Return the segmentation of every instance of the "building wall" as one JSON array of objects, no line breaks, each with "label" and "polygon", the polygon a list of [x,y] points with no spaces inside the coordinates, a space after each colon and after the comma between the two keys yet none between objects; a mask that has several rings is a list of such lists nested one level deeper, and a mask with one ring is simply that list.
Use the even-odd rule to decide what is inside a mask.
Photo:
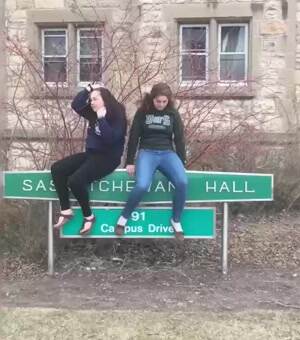
[{"label": "building wall", "polygon": [[[262,119],[269,115],[270,121],[264,126],[268,132],[283,132],[290,128],[290,113],[288,109],[290,98],[289,88],[293,81],[294,64],[287,60],[288,48],[295,46],[288,46],[288,20],[292,20],[294,26],[295,24],[293,18],[284,18],[283,8],[284,2],[280,0],[250,1],[203,1],[188,0],[184,1],[142,1],[142,10],[145,14],[141,27],[149,30],[159,26],[166,32],[171,32],[172,36],[176,38],[176,22],[197,22],[198,18],[208,18],[212,17],[218,19],[228,18],[232,21],[239,18],[250,18],[250,79],[254,80],[253,92],[247,94],[241,99],[237,98],[233,99],[223,100],[216,106],[216,111],[232,112],[238,112],[242,115],[251,112],[260,115]],[[289,12],[291,17],[293,12]]]},{"label": "building wall", "polygon": [[300,1],[298,0],[296,2],[296,9],[295,11],[297,23],[296,26],[296,45],[295,52],[296,56],[295,61],[295,76],[296,94],[297,102],[299,102],[300,100]]},{"label": "building wall", "polygon": [[[0,92],[0,136],[4,134],[5,127],[7,126],[7,118],[5,110],[5,106],[4,104],[6,100],[7,93],[5,84],[7,83],[6,72],[6,65],[5,42],[5,0],[0,3],[0,60],[0,84],[4,84],[3,85]],[[6,144],[4,140],[0,138],[0,171],[4,169],[4,165],[6,157]],[[2,184],[0,179],[0,196],[2,191]]]},{"label": "building wall", "polygon": [[[142,58],[150,57],[154,48],[162,47],[156,51],[164,54],[166,37],[176,45],[178,41],[178,23],[200,23],[204,21],[208,23],[213,31],[217,29],[217,24],[220,20],[234,22],[243,18],[249,21],[250,38],[249,65],[249,78],[253,80],[251,86],[241,92],[225,94],[220,97],[217,90],[188,96],[183,99],[201,105],[215,96],[219,100],[212,110],[212,114],[228,114],[233,113],[244,117],[254,112],[256,120],[266,121],[263,126],[266,132],[273,134],[277,133],[281,134],[294,131],[298,121],[298,112],[296,102],[300,100],[300,0],[287,1],[283,0],[221,0],[217,1],[205,0],[135,0],[130,2],[134,10],[129,11],[125,1],[113,0],[77,0],[55,0],[46,2],[41,0],[6,0],[6,15],[9,20],[7,24],[8,34],[13,37],[18,37],[20,42],[34,50],[39,50],[39,26],[51,23],[63,22],[68,28],[72,29],[74,22],[99,21],[114,23],[114,26],[123,21],[124,14],[128,13],[126,19],[137,37],[148,36],[140,45],[143,52]],[[11,98],[15,93],[15,87],[18,80],[16,75],[22,67],[22,60],[16,56],[7,54],[8,92],[7,97]],[[12,129],[16,123],[16,117],[8,116],[6,126]],[[17,96],[22,99],[26,98],[26,89],[19,89]],[[133,113],[134,107],[133,102],[128,102],[129,111]],[[129,64],[124,63],[124,73],[130,72]],[[211,46],[217,46],[217,42],[213,36],[210,40]],[[151,81],[154,82],[160,80],[160,73]],[[142,88],[147,91],[151,86],[151,82]],[[172,81],[173,88],[178,87],[178,83]],[[176,60],[173,65],[170,61],[170,65],[176,69]],[[281,138],[276,138],[272,140],[279,143]],[[0,68],[0,77],[4,78],[3,73]],[[66,97],[71,97],[72,93],[68,92]],[[217,51],[211,50],[212,55]],[[6,116],[2,111],[2,118]],[[36,114],[33,109],[32,114]]]},{"label": "building wall", "polygon": [[[5,1],[3,0],[0,4],[0,49],[1,53],[0,54],[0,84],[6,84],[6,60],[5,47],[4,49],[5,43]],[[4,111],[5,111],[4,107],[4,103],[6,96],[6,86],[3,86],[0,92],[0,129],[3,129],[6,125],[6,121]]]}]

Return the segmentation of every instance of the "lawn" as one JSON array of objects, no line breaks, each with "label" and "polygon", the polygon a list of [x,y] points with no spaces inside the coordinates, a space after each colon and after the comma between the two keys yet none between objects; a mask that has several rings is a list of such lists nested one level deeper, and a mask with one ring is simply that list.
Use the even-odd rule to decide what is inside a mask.
[{"label": "lawn", "polygon": [[102,339],[106,340],[115,339],[136,339],[140,340],[147,339],[185,339],[189,340],[198,339],[216,340],[220,339],[241,340],[295,340],[300,339],[300,313],[296,311],[264,311],[260,310],[241,312],[201,312],[197,313],[179,312],[152,312],[138,310],[118,311],[72,310],[64,310],[33,308],[1,308],[0,313],[0,340],[27,339],[33,340],[54,339],[72,340],[83,339]]}]

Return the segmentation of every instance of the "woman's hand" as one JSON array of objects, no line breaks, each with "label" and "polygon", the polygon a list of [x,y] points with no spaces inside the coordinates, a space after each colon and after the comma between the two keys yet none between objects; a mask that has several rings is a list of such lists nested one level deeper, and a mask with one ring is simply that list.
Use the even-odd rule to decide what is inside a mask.
[{"label": "woman's hand", "polygon": [[126,168],[127,172],[130,176],[134,176],[135,172],[135,165],[127,165]]},{"label": "woman's hand", "polygon": [[88,92],[92,92],[94,90],[102,88],[105,88],[104,84],[101,82],[97,82],[99,83],[88,84],[85,88]]}]

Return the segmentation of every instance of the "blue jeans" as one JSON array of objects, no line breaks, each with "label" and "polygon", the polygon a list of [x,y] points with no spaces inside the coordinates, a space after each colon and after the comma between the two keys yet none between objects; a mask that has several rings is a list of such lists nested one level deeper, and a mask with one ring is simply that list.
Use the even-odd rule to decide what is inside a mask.
[{"label": "blue jeans", "polygon": [[173,219],[175,222],[179,222],[185,204],[187,187],[187,178],[184,167],[179,157],[174,151],[168,150],[156,150],[140,149],[136,162],[136,182],[135,186],[131,192],[122,213],[122,217],[129,219],[133,210],[137,207],[143,196],[148,190],[153,178],[155,171],[158,170],[174,185],[175,189],[173,200]]}]

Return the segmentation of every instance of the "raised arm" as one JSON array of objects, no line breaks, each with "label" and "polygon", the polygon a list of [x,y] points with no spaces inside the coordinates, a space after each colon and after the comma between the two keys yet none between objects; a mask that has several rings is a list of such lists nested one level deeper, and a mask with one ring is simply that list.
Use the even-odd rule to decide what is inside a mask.
[{"label": "raised arm", "polygon": [[92,121],[96,119],[96,113],[93,111],[89,102],[89,96],[90,92],[86,89],[84,89],[78,93],[74,98],[71,104],[72,109],[81,116],[90,121]]},{"label": "raised arm", "polygon": [[97,124],[95,125],[95,129],[98,129],[98,134],[105,144],[110,145],[122,139],[126,134],[127,123],[126,122],[125,110],[124,108],[120,106],[119,110],[120,110],[118,115],[112,120],[108,120],[107,117],[104,117],[97,119]]}]

